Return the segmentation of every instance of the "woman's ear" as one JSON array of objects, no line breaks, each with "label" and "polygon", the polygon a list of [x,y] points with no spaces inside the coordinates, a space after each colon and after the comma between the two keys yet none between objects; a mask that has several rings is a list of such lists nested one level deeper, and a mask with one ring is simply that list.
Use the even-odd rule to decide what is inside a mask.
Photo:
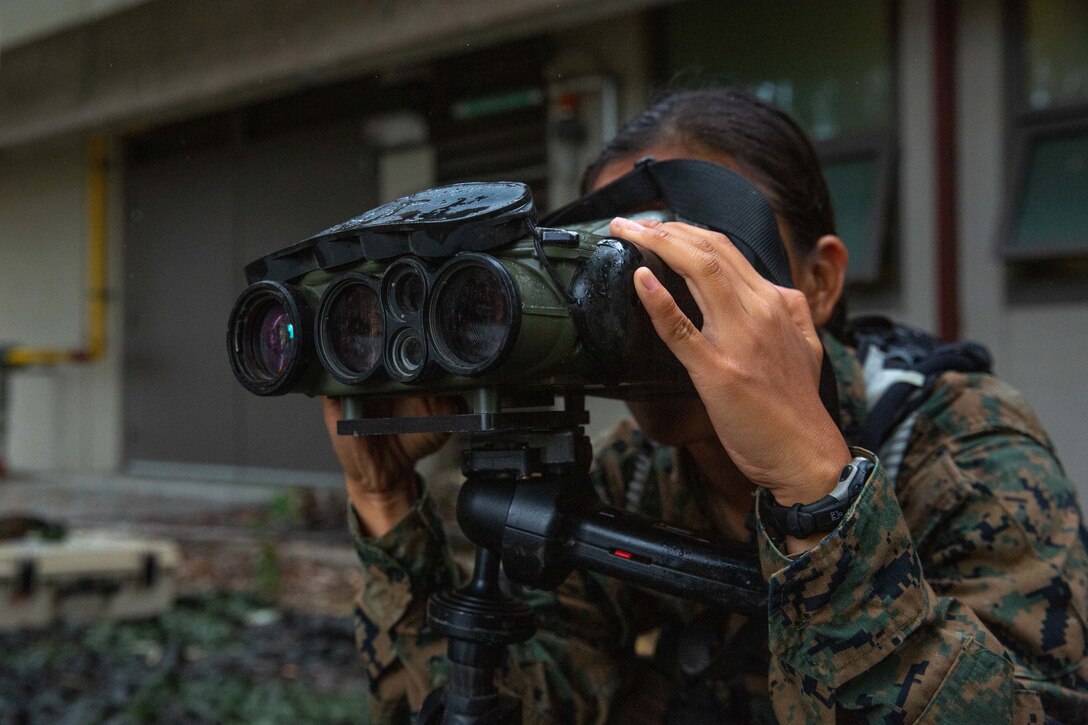
[{"label": "woman's ear", "polygon": [[834,235],[825,235],[818,240],[814,248],[801,261],[801,269],[795,271],[795,284],[806,295],[815,326],[820,327],[827,323],[843,291],[846,268],[849,256],[847,249],[841,239]]}]

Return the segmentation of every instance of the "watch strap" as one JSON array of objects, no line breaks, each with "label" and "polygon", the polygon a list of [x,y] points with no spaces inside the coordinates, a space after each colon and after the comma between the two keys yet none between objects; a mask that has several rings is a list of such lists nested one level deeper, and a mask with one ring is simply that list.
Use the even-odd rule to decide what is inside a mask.
[{"label": "watch strap", "polygon": [[834,530],[842,520],[868,480],[876,465],[872,459],[864,456],[856,456],[842,471],[835,489],[827,495],[813,503],[784,506],[778,503],[768,491],[761,497],[763,514],[783,533],[796,538],[806,538],[815,533],[825,533]]}]

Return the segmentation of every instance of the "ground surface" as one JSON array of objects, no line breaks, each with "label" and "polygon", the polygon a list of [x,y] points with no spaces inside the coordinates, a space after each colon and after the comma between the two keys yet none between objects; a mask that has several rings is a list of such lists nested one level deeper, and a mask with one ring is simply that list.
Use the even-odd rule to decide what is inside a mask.
[{"label": "ground surface", "polygon": [[364,687],[361,668],[354,650],[350,612],[360,573],[344,527],[345,499],[336,489],[269,487],[115,477],[69,477],[0,479],[0,518],[17,514],[53,519],[73,528],[99,528],[176,541],[183,556],[178,569],[179,599],[173,611],[153,620],[127,623],[61,624],[47,631],[0,634],[0,723],[189,722],[357,722]]},{"label": "ground surface", "polygon": [[171,612],[153,620],[57,628],[50,631],[0,635],[0,723],[304,723],[358,722],[364,687],[349,619],[279,610],[250,595],[209,595],[182,598]]}]

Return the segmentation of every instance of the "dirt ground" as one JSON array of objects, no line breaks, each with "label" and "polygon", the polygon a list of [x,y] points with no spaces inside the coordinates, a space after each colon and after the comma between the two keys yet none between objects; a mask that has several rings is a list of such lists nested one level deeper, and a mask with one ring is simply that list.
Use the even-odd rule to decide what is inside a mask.
[{"label": "dirt ground", "polygon": [[0,479],[0,518],[16,515],[46,519],[73,529],[102,529],[173,541],[179,546],[178,602],[170,612],[154,619],[123,623],[103,622],[77,626],[60,623],[49,630],[0,634],[0,723],[147,722],[358,722],[366,684],[353,642],[352,603],[362,575],[344,525],[346,505],[342,492],[331,489],[239,486],[234,492],[225,485],[118,478],[107,480]]},{"label": "dirt ground", "polygon": [[285,608],[333,616],[349,616],[361,573],[345,526],[346,498],[341,490],[309,487],[292,488],[103,476],[98,478],[72,477],[0,479],[0,517],[27,516],[61,524],[70,529],[105,530],[135,536],[170,540],[178,544],[182,557],[177,573],[179,592],[184,595],[221,591],[253,591],[269,597]]}]

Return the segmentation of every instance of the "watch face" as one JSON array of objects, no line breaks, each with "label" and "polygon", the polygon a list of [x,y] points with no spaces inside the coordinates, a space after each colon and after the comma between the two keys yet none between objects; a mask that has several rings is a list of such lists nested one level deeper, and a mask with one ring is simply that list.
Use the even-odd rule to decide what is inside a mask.
[{"label": "watch face", "polygon": [[825,533],[834,530],[845,516],[853,502],[860,493],[875,465],[866,458],[857,457],[843,469],[838,485],[834,491],[820,500],[806,505],[787,507],[778,504],[771,495],[761,500],[766,501],[765,511],[781,532],[797,538],[806,538],[814,533]]}]

